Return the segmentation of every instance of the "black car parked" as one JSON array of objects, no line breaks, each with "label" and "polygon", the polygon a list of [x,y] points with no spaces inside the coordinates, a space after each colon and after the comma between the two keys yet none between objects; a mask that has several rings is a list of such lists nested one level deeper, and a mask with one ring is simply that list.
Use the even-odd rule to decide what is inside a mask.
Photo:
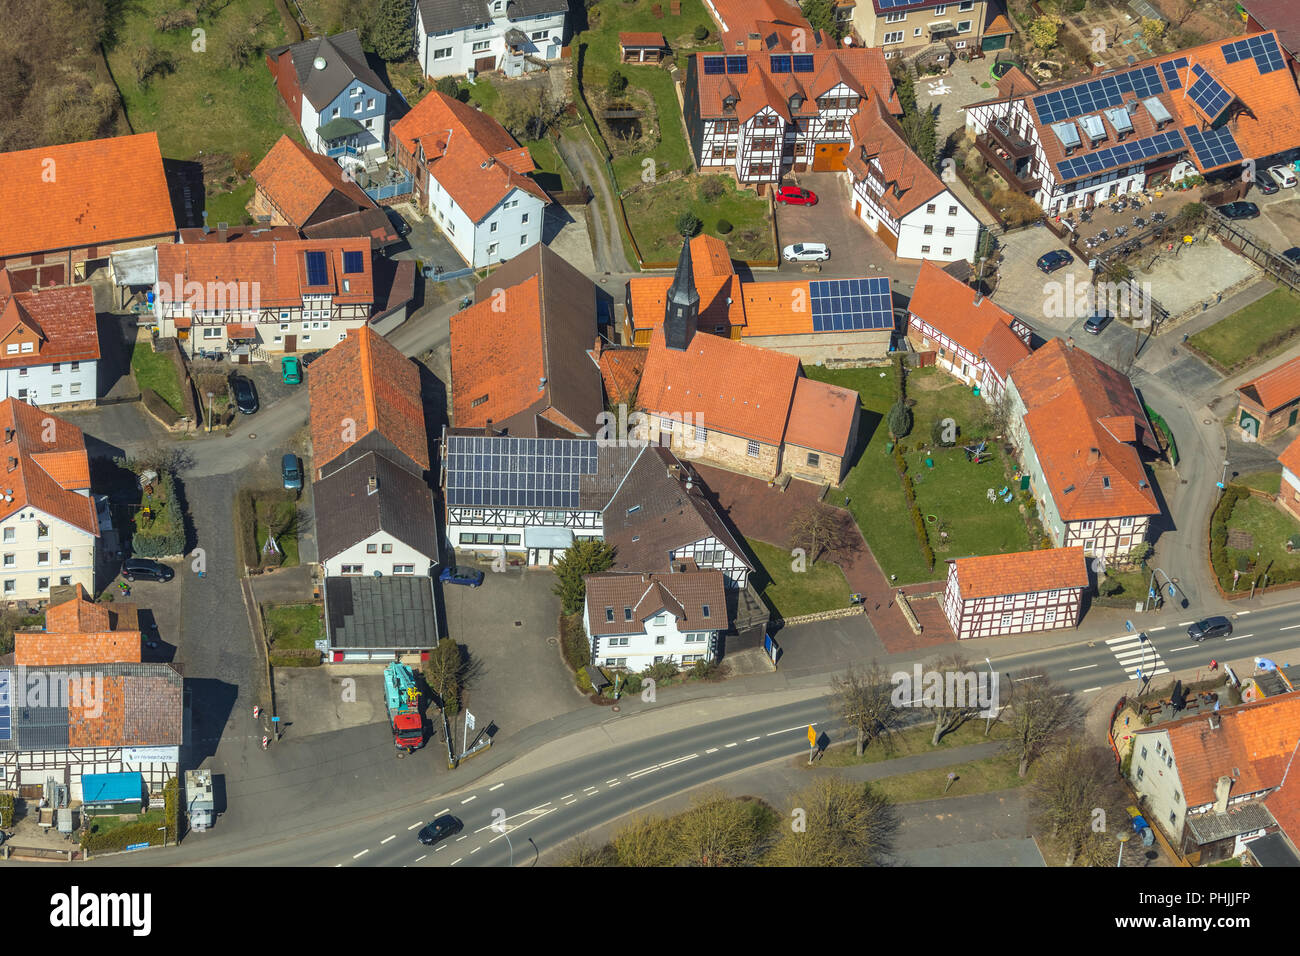
[{"label": "black car parked", "polygon": [[463,822],[448,814],[437,818],[431,823],[420,830],[417,836],[420,843],[426,846],[431,846],[463,830]]},{"label": "black car parked", "polygon": [[254,384],[250,379],[237,375],[232,377],[231,382],[237,407],[240,413],[248,415],[255,413],[260,408],[258,398]]},{"label": "black car parked", "polygon": [[174,570],[159,562],[145,558],[128,558],[123,562],[122,575],[128,581],[140,580],[166,582],[171,581],[175,576]]},{"label": "black car parked", "polygon": [[1197,642],[1201,642],[1207,638],[1226,637],[1232,634],[1233,628],[1231,622],[1224,616],[1213,616],[1194,623],[1187,628],[1188,637]]},{"label": "black car parked", "polygon": [[1044,254],[1037,261],[1037,266],[1044,274],[1049,274],[1073,262],[1074,258],[1070,253],[1063,249],[1058,249]]},{"label": "black car parked", "polygon": [[1227,219],[1232,220],[1252,219],[1259,217],[1259,209],[1257,205],[1251,202],[1237,201],[1218,207],[1218,211]]}]

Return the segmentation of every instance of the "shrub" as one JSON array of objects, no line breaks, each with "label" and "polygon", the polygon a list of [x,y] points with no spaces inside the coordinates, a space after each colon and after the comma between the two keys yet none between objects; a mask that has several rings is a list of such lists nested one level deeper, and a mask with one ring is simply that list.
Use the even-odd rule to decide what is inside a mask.
[{"label": "shrub", "polygon": [[434,85],[436,91],[446,96],[463,102],[468,100],[468,91],[463,89],[461,83],[458,78],[451,76],[446,76],[438,79]]},{"label": "shrub", "polygon": [[896,401],[902,401],[906,396],[906,369],[903,358],[901,354],[895,354],[893,361],[893,372],[894,396]]},{"label": "shrub", "polygon": [[642,677],[638,674],[630,674],[623,683],[620,689],[622,693],[635,694],[640,692],[642,688]]},{"label": "shrub", "polygon": [[611,96],[619,96],[625,91],[628,85],[628,80],[619,70],[615,69],[609,76],[606,86],[607,93]]},{"label": "shrub", "polygon": [[134,555],[142,557],[160,557],[183,554],[185,550],[185,535],[184,522],[177,494],[177,487],[173,474],[164,470],[160,477],[163,501],[158,508],[158,513],[149,530],[132,533],[131,550]]},{"label": "shrub", "polygon": [[[705,178],[701,186],[701,194],[704,199],[711,202],[717,201],[725,194],[726,188],[722,178],[718,176],[710,176]],[[721,222],[719,228],[721,232]]]},{"label": "shrub", "polygon": [[10,793],[0,793],[0,828],[7,829],[13,827],[14,803],[14,796]]},{"label": "shrub", "polygon": [[584,693],[589,694],[594,692],[594,687],[588,675],[585,667],[577,669],[576,676],[579,689]]},{"label": "shrub", "polygon": [[895,439],[907,436],[912,429],[913,419],[911,411],[901,399],[891,407],[887,417],[887,425],[890,433]]},{"label": "shrub", "polygon": [[562,653],[569,667],[576,672],[591,664],[591,647],[581,622],[581,612],[561,617],[560,624]]},{"label": "shrub", "polygon": [[677,216],[676,225],[676,229],[679,235],[685,238],[690,238],[696,235],[700,230],[702,223],[698,216],[689,210],[685,210]]},{"label": "shrub", "polygon": [[705,25],[699,24],[694,28],[693,35],[696,42],[701,42],[707,39],[709,35],[709,30]]},{"label": "shrub", "polygon": [[689,676],[694,679],[709,680],[717,680],[720,676],[720,664],[715,660],[700,660],[695,662],[690,669]]},{"label": "shrub", "polygon": [[160,32],[170,32],[176,30],[193,28],[197,23],[197,15],[195,11],[182,9],[163,13],[155,17],[154,24],[156,30]]},{"label": "shrub", "polygon": [[733,228],[734,228],[732,223],[725,219],[719,219],[717,226],[717,232],[721,235],[726,235],[732,232]]},{"label": "shrub", "polygon": [[653,679],[657,682],[665,681],[677,675],[680,669],[677,663],[671,660],[665,660],[646,667],[641,673],[642,677]]}]

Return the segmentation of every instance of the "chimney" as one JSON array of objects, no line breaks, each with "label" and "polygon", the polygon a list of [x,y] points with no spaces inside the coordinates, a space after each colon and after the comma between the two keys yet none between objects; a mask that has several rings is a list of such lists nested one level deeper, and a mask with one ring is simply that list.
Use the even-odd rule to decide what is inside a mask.
[{"label": "chimney", "polygon": [[1100,460],[1100,450],[1094,447],[1089,449],[1087,459],[1088,464],[1092,465],[1097,464]]},{"label": "chimney", "polygon": [[1215,795],[1214,810],[1218,813],[1222,813],[1226,811],[1228,805],[1229,795],[1233,781],[1231,777],[1227,776],[1222,776],[1218,778],[1215,787]]},{"label": "chimney", "polygon": [[9,456],[8,459],[8,466],[7,470],[11,472],[16,469],[18,465],[18,461],[17,457]]},{"label": "chimney", "polygon": [[494,437],[493,423],[493,419],[487,419],[484,427],[485,435],[488,437]]},{"label": "chimney", "polygon": [[595,357],[598,361],[601,357],[603,345],[602,338],[597,334],[595,341],[594,350]]},{"label": "chimney", "polygon": [[370,495],[377,493],[378,489],[378,483],[377,476],[373,475],[368,477],[367,486],[367,494]]},{"label": "chimney", "polygon": [[218,231],[218,238],[221,243],[225,243],[227,239],[228,223],[224,222],[219,222],[217,227]]},{"label": "chimney", "polygon": [[1074,349],[1074,340],[1072,336],[1069,336],[1066,341],[1066,348],[1070,349]]}]

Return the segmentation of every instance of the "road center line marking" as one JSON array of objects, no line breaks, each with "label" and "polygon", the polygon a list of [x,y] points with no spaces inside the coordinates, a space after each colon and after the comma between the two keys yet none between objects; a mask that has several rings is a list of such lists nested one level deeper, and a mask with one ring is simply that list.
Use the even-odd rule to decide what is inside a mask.
[{"label": "road center line marking", "polygon": [[462,835],[457,838],[457,842],[463,841],[464,840],[468,838],[468,835]]},{"label": "road center line marking", "polygon": [[1237,612],[1237,616],[1242,616],[1251,614],[1253,612],[1249,610],[1244,610]]},{"label": "road center line marking", "polygon": [[617,786],[621,783],[618,781],[616,781],[608,786],[611,788],[615,786]]},{"label": "road center line marking", "polygon": [[353,858],[355,860],[369,852],[369,849],[366,849],[354,855]]},{"label": "road center line marking", "polygon": [[606,785],[612,784],[617,782],[619,778],[613,778],[611,779],[606,781]]},{"label": "road center line marking", "polygon": [[1247,638],[1253,636],[1253,634],[1249,633],[1247,634],[1234,636],[1226,639],[1226,642],[1229,642]]},{"label": "road center line marking", "polygon": [[706,755],[711,754],[717,752],[719,748],[714,747],[709,749],[705,751]]},{"label": "road center line marking", "polygon": [[1161,626],[1147,629],[1147,633],[1152,633],[1162,631],[1167,628],[1166,624]]},{"label": "road center line marking", "polygon": [[458,859],[454,861],[449,865],[453,866],[456,865],[460,862],[461,862],[463,858],[458,858]]},{"label": "road center line marking", "polygon": [[1199,645],[1193,644],[1191,645],[1186,645],[1174,648],[1167,648],[1164,653],[1170,653],[1192,649],[1194,649]]},{"label": "road center line marking", "polygon": [[681,757],[671,761],[664,762],[659,765],[659,769],[665,769],[685,761],[698,757],[699,753],[696,753]]},{"label": "road center line marking", "polygon": [[447,845],[445,844],[436,848],[435,852],[440,852],[445,849]]},{"label": "road center line marking", "polygon": [[525,812],[530,814],[542,809],[543,808],[551,805],[552,801],[547,801],[542,804],[536,806]]},{"label": "road center line marking", "polygon": [[578,801],[575,799],[573,800],[567,801],[566,800],[565,805],[572,805]]},{"label": "road center line marking", "polygon": [[730,748],[735,747],[738,745],[736,742],[732,742],[725,745],[726,748]]},{"label": "road center line marking", "polygon": [[477,798],[477,795],[473,795],[461,801],[462,805],[466,804]]},{"label": "road center line marking", "polygon": [[1292,625],[1280,628],[1280,630],[1284,631],[1293,629],[1300,628],[1300,624]]},{"label": "road center line marking", "polygon": [[747,738],[745,742],[752,742],[761,739],[760,736],[754,736],[756,737]]},{"label": "road center line marking", "polygon": [[504,783],[499,783],[489,788],[489,792],[492,792],[504,786]]},{"label": "road center line marking", "polygon": [[1085,689],[1082,693],[1087,693],[1100,691],[1101,687],[1097,686],[1099,687],[1094,687]]},{"label": "road center line marking", "polygon": [[481,847],[476,847],[471,851],[471,855],[478,852],[483,848]]},{"label": "road center line marking", "polygon": [[391,841],[396,838],[396,835],[394,834],[383,840],[381,840],[381,846],[386,844],[386,843]]},{"label": "road center line marking", "polygon": [[1040,674],[1038,675],[1034,675],[1018,678],[1013,678],[1013,682],[1021,682],[1034,679],[1039,679],[1044,675]]},{"label": "road center line marking", "polygon": [[425,859],[427,856],[427,854],[425,854],[416,859],[414,862],[418,863]]},{"label": "road center line marking", "polygon": [[566,795],[559,799],[565,800],[569,800],[569,799],[574,797],[574,793],[571,793]]},{"label": "road center line marking", "polygon": [[1085,665],[1068,669],[1071,672],[1078,671],[1086,669],[1094,668],[1100,665],[1095,663],[1093,664]]},{"label": "road center line marking", "polygon": [[418,822],[408,827],[408,832],[419,827],[423,825],[423,822]]},{"label": "road center line marking", "polygon": [[[801,724],[799,726],[788,728],[767,734],[768,737],[783,733],[787,733],[795,731],[804,731],[808,725]],[[812,722],[811,726],[816,726],[816,722]]]},{"label": "road center line marking", "polygon": [[439,811],[434,815],[439,815],[444,814],[450,812],[450,808],[448,807],[443,809]]},{"label": "road center line marking", "polygon": [[654,766],[628,774],[628,779],[631,780],[639,779],[639,777],[655,772],[659,769],[659,765],[654,765]]},{"label": "road center line marking", "polygon": [[1184,621],[1186,622],[1181,622],[1176,626],[1183,627],[1188,626],[1196,622],[1193,621]]}]

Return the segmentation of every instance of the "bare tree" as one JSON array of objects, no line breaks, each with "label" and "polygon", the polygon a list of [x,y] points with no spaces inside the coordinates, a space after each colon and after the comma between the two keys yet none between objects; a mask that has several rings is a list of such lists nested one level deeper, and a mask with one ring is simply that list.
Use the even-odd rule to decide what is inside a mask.
[{"label": "bare tree", "polygon": [[617,859],[612,847],[608,844],[601,845],[593,844],[584,836],[576,839],[566,853],[556,865],[563,867],[598,867],[615,865]]},{"label": "bare tree", "polygon": [[778,840],[764,862],[777,866],[856,867],[886,864],[892,854],[899,825],[898,815],[888,799],[867,784],[829,777],[819,780],[792,797],[789,819],[790,827]]},{"label": "bare tree", "polygon": [[1066,692],[1046,677],[1024,670],[1017,675],[1014,681],[1015,690],[1009,707],[1010,717],[1008,722],[1015,734],[1015,744],[1019,759],[1018,776],[1025,777],[1031,762],[1039,758],[1048,746],[1061,737],[1078,729],[1083,722],[1083,710],[1077,698],[1070,692]]},{"label": "bare tree", "polygon": [[934,721],[932,745],[937,746],[945,735],[957,729],[969,720],[983,713],[984,709],[979,700],[978,685],[979,675],[961,653],[957,652],[937,660],[932,668],[931,673],[940,683],[938,687],[928,683],[924,688],[913,688],[913,693],[921,698],[921,704],[932,714]]},{"label": "bare tree", "polygon": [[793,514],[788,525],[788,529],[793,546],[803,548],[807,553],[810,561],[814,563],[825,553],[841,549],[847,545],[850,539],[845,527],[845,514],[821,501],[804,507]]},{"label": "bare tree", "polygon": [[672,840],[672,829],[664,818],[647,816],[635,819],[618,830],[614,835],[611,843],[618,865],[626,867],[660,867],[673,865],[674,859]]},{"label": "bare tree", "polygon": [[689,811],[675,818],[674,840],[677,863],[692,866],[733,867],[755,865],[766,849],[767,837],[762,821],[762,805],[748,800],[738,800],[719,792],[702,796]]},{"label": "bare tree", "polygon": [[1028,794],[1036,823],[1045,839],[1065,857],[1067,866],[1081,860],[1088,865],[1104,865],[1115,851],[1115,843],[1109,832],[1129,825],[1124,808],[1127,800],[1112,754],[1106,748],[1086,743],[1078,738],[1073,738],[1044,756],[1034,779],[1028,786]]},{"label": "bare tree", "polygon": [[852,664],[844,674],[834,676],[831,683],[834,705],[840,717],[856,734],[856,754],[860,757],[869,743],[878,740],[888,749],[892,749],[893,735],[902,723],[903,711],[892,701],[892,691],[887,671],[874,659],[866,672],[859,672]]}]

